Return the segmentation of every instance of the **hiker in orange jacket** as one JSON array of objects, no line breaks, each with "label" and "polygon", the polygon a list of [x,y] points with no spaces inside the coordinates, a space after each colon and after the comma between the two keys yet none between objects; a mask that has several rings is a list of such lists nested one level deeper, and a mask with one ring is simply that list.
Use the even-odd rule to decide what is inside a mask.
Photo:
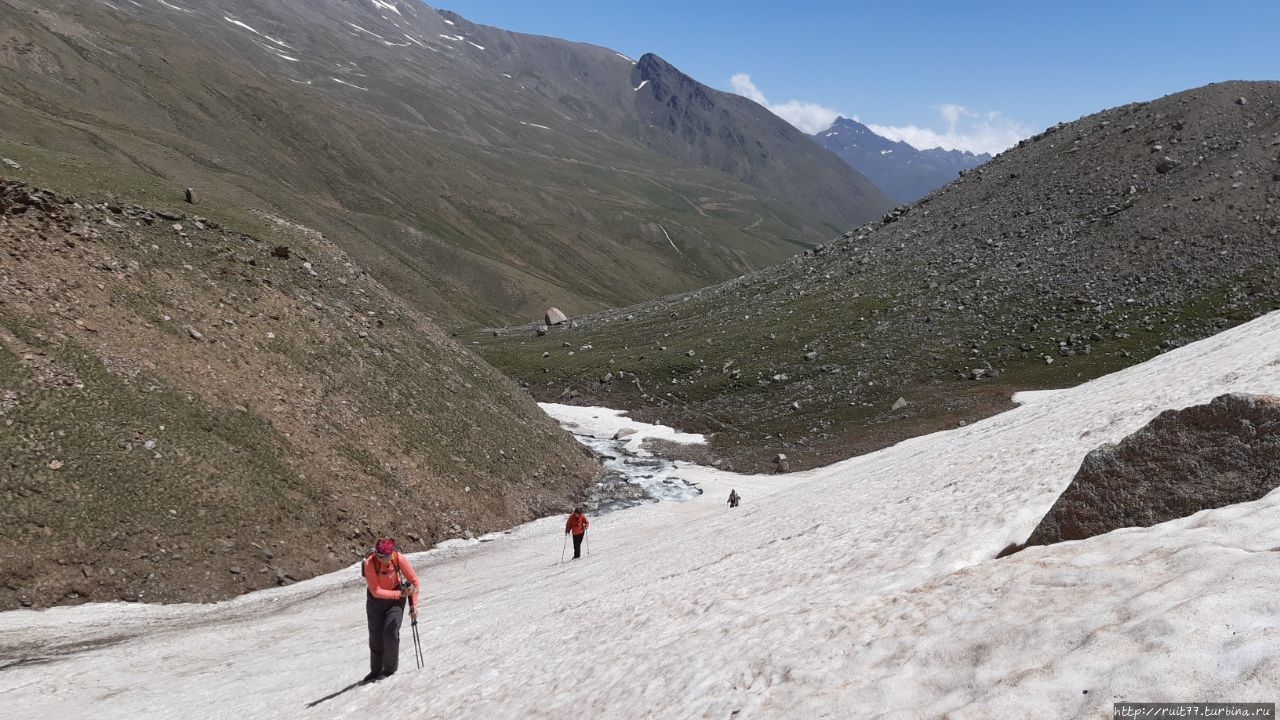
[{"label": "hiker in orange jacket", "polygon": [[572,533],[574,549],[574,559],[579,559],[581,556],[581,548],[585,533],[589,525],[589,521],[583,513],[581,507],[576,507],[566,522],[565,529],[566,534]]},{"label": "hiker in orange jacket", "polygon": [[394,539],[379,539],[373,551],[367,555],[362,564],[362,574],[367,584],[366,614],[368,623],[371,672],[361,681],[367,683],[395,674],[398,667],[399,647],[399,633],[405,606],[408,599],[412,620],[417,621],[417,596],[419,580],[407,558],[399,552]]}]

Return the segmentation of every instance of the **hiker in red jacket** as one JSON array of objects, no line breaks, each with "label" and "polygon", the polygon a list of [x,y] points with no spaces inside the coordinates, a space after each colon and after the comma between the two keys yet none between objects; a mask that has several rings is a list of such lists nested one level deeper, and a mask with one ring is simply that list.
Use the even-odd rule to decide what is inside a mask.
[{"label": "hiker in red jacket", "polygon": [[362,574],[367,584],[366,614],[368,623],[371,672],[361,681],[367,683],[395,674],[398,667],[399,636],[406,600],[410,600],[411,618],[417,619],[417,595],[419,580],[407,558],[399,552],[394,539],[387,538],[378,540],[373,551],[367,555],[362,564]]},{"label": "hiker in red jacket", "polygon": [[574,549],[574,559],[579,559],[581,555],[581,548],[585,533],[589,525],[589,521],[583,513],[581,507],[577,507],[567,520],[565,527],[566,534],[572,533]]}]

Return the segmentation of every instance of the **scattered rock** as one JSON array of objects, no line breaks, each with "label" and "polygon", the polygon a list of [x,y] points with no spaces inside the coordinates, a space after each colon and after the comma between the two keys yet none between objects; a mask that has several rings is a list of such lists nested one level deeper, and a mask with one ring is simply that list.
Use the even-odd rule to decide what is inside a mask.
[{"label": "scattered rock", "polygon": [[204,337],[202,333],[192,326],[188,325],[184,326],[184,328],[187,332],[191,339],[198,341],[202,341]]},{"label": "scattered rock", "polygon": [[555,326],[567,322],[568,318],[562,311],[555,307],[551,307],[544,313],[544,324],[547,326]]},{"label": "scattered rock", "polygon": [[64,463],[60,460],[55,460],[48,462],[48,468],[51,470],[58,470],[63,467]]},{"label": "scattered rock", "polygon": [[1156,171],[1161,174],[1167,174],[1176,168],[1180,165],[1180,161],[1174,159],[1168,156],[1165,156],[1156,162]]},{"label": "scattered rock", "polygon": [[614,433],[613,440],[619,440],[628,437],[637,433],[637,430],[633,428],[622,428]]},{"label": "scattered rock", "polygon": [[903,397],[899,397],[892,405],[891,410],[896,411],[901,409],[907,407],[909,403]]},{"label": "scattered rock", "polygon": [[0,158],[0,162],[9,167],[15,170],[18,170],[22,169],[22,165],[13,160],[9,158]]},{"label": "scattered rock", "polygon": [[290,246],[274,246],[271,252],[272,257],[283,259],[290,259],[291,253]]},{"label": "scattered rock", "polygon": [[192,188],[187,188],[184,190],[184,194],[186,202],[190,204],[194,204],[197,202],[196,191]]}]

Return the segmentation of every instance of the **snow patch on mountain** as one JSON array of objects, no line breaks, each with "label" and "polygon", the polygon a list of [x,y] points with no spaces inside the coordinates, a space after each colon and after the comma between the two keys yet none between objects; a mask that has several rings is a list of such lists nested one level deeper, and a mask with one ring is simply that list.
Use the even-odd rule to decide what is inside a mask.
[{"label": "snow patch on mountain", "polygon": [[368,30],[362,27],[348,21],[347,24],[353,28],[364,33],[368,34],[381,40],[387,40],[383,36]]},{"label": "snow patch on mountain", "polygon": [[338,83],[358,89],[367,91],[367,88],[356,85],[336,77],[330,77],[334,82]]}]

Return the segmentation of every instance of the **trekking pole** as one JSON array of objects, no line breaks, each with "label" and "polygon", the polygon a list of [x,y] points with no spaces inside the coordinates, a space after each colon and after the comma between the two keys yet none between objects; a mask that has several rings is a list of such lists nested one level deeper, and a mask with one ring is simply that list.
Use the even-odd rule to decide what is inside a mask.
[{"label": "trekking pole", "polygon": [[568,534],[566,531],[564,541],[562,544],[562,552],[560,562],[562,565],[566,546],[567,548]]},{"label": "trekking pole", "polygon": [[425,666],[421,646],[417,618],[413,619],[411,624],[416,656],[417,668],[421,669]]},{"label": "trekking pole", "polygon": [[588,556],[590,555],[589,542],[589,538],[584,534],[583,540],[586,552]]}]

